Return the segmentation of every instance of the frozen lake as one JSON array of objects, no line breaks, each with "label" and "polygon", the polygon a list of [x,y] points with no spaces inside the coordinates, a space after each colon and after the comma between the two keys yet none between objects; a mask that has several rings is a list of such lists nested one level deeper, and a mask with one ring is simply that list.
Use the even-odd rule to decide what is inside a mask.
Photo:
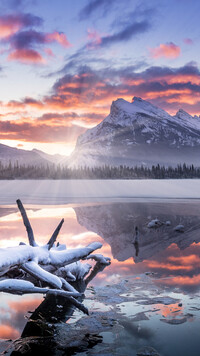
[{"label": "frozen lake", "polygon": [[17,198],[20,198],[24,203],[43,204],[64,204],[73,202],[90,201],[98,201],[106,199],[114,200],[118,199],[145,198],[165,198],[169,199],[173,198],[200,199],[200,179],[187,179],[177,180],[173,180],[52,180],[23,180],[1,181],[0,184],[0,204],[14,204]]},{"label": "frozen lake", "polygon": [[[29,338],[36,332],[28,326],[26,317],[32,317],[35,309],[39,307],[40,315],[46,321],[50,332],[55,331],[53,339],[49,339],[45,349],[50,353],[56,343],[68,348],[68,355],[112,355],[135,356],[153,349],[157,350],[151,355],[174,356],[199,356],[200,308],[200,184],[199,180],[173,180],[169,181],[19,181],[1,182],[0,227],[0,247],[15,246],[21,241],[27,242],[26,232],[14,201],[19,197],[26,207],[37,241],[44,245],[62,217],[65,221],[59,236],[59,243],[66,243],[69,248],[81,247],[97,240],[104,245],[99,252],[112,259],[111,265],[100,271],[90,281],[85,292],[84,304],[90,309],[90,315],[86,316],[77,310],[69,318],[68,311],[59,301],[59,310],[56,305],[49,306],[48,313],[41,304],[44,298],[40,295],[15,296],[0,292],[0,352],[8,348],[11,343],[5,340],[19,338],[21,334]],[[156,228],[148,228],[148,223],[157,218],[162,224]],[[133,244],[136,225],[140,232],[138,244]],[[180,224],[184,224],[184,232],[180,233],[173,229]]]}]

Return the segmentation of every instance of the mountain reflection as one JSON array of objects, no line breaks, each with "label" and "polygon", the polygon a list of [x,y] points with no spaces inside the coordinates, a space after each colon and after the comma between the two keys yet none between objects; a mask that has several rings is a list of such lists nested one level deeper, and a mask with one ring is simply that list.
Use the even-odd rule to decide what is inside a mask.
[{"label": "mountain reflection", "polygon": [[[159,282],[166,286],[179,287],[186,290],[193,290],[198,288],[200,280],[200,260],[199,256],[200,250],[200,205],[198,201],[176,202],[172,201],[163,203],[145,203],[141,202],[131,203],[125,203],[105,204],[93,206],[82,206],[75,208],[75,210],[79,224],[101,236],[111,247],[112,255],[114,259],[110,268],[109,273],[117,273],[121,275],[126,271],[127,274],[144,272],[149,271],[156,273],[154,278],[159,277]],[[148,223],[155,218],[162,222],[171,221],[169,226],[164,224],[157,228],[148,228]],[[173,230],[178,224],[184,224],[184,234]],[[138,227],[139,235],[137,242],[135,239],[135,227]]]},{"label": "mountain reflection", "polygon": [[[66,243],[69,248],[85,246],[93,241],[99,241],[103,243],[103,247],[99,252],[113,259],[109,268],[96,275],[92,282],[93,285],[102,285],[116,283],[130,275],[148,272],[153,272],[152,277],[154,281],[163,287],[172,289],[179,288],[187,293],[198,291],[200,280],[200,203],[196,201],[173,201],[169,202],[146,202],[79,205],[73,208],[67,205],[60,207],[55,206],[27,208],[27,213],[31,217],[34,230],[38,240],[41,244],[45,242],[51,232],[58,224],[62,217],[66,220],[59,236],[59,243]],[[33,311],[42,301],[41,295],[35,298],[31,296],[15,297],[1,293],[0,324],[0,332],[1,338],[17,338],[25,324],[24,314],[29,310]],[[23,224],[16,209],[8,207],[0,207],[0,247],[16,245],[21,241],[27,243],[27,239]],[[163,225],[155,229],[147,227],[150,221],[156,218],[163,222],[170,221],[170,226]],[[184,233],[174,232],[174,227],[180,223],[184,225]],[[138,227],[139,235],[137,241],[135,227]]]}]

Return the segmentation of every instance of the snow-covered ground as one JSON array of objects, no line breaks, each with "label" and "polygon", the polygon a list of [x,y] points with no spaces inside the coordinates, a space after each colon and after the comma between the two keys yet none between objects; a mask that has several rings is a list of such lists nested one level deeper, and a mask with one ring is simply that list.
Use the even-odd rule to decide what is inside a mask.
[{"label": "snow-covered ground", "polygon": [[37,204],[63,204],[77,202],[92,201],[113,200],[126,198],[155,199],[200,199],[200,179],[182,179],[180,180],[51,180],[39,180],[1,181],[0,186],[0,205],[11,204],[15,204],[16,199],[20,198],[24,203]]}]

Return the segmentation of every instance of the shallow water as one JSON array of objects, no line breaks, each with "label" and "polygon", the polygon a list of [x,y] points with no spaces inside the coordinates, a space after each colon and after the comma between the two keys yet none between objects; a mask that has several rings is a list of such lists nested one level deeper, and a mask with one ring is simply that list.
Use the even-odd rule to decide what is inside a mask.
[{"label": "shallow water", "polygon": [[[84,246],[93,241],[99,241],[104,243],[100,253],[112,258],[112,263],[96,276],[90,283],[85,293],[84,304],[90,309],[90,316],[84,316],[80,311],[75,311],[72,317],[56,326],[57,337],[63,339],[63,334],[71,350],[69,354],[92,355],[137,355],[138,350],[144,347],[153,347],[159,354],[164,356],[191,355],[195,356],[199,355],[200,340],[199,335],[200,303],[199,299],[200,269],[200,201],[188,200],[170,201],[166,200],[154,202],[150,200],[142,201],[120,202],[90,203],[54,206],[30,205],[26,207],[38,243],[45,244],[63,216],[65,221],[59,236],[59,243],[66,243],[69,248]],[[41,295],[15,296],[1,293],[0,314],[0,339],[15,339],[20,336],[30,315],[43,299]],[[26,233],[16,206],[0,206],[0,247],[17,245],[20,241],[27,242]],[[147,225],[150,221],[157,218],[164,224],[159,227],[150,229]],[[184,233],[174,231],[174,227],[180,224],[184,225]],[[134,244],[136,225],[139,230],[138,244]],[[165,221],[170,221],[170,225],[166,226]],[[75,349],[73,342],[77,345]]]}]

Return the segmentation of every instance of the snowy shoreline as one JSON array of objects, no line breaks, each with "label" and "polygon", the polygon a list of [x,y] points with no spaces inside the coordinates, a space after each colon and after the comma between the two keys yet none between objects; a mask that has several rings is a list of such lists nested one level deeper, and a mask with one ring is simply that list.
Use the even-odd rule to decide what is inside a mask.
[{"label": "snowy shoreline", "polygon": [[97,202],[106,200],[113,201],[128,199],[149,199],[200,199],[200,179],[174,179],[172,180],[66,180],[47,180],[49,181],[39,180],[9,181],[1,181],[0,188],[0,205],[15,204],[16,199],[21,198],[25,204],[33,204],[52,205],[85,202]]}]

